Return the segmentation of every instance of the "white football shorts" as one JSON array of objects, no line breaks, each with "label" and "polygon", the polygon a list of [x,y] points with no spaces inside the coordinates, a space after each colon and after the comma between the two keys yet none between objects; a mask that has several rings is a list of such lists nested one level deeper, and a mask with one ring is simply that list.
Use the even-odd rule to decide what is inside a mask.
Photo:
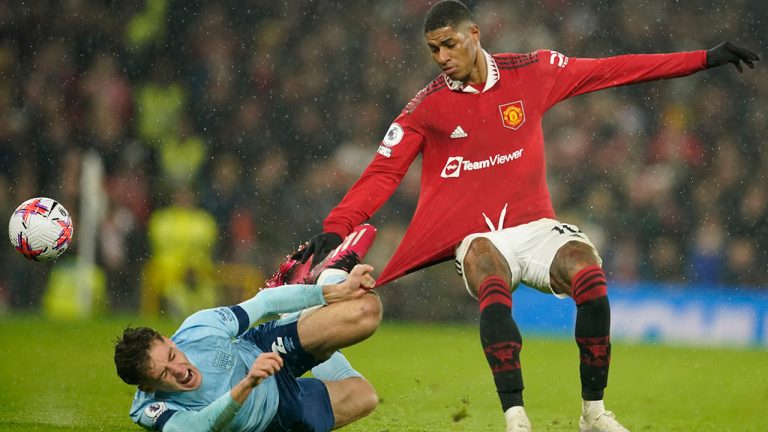
[{"label": "white football shorts", "polygon": [[511,288],[514,290],[520,282],[546,293],[551,293],[560,298],[564,298],[568,295],[555,293],[552,289],[550,283],[550,266],[558,250],[566,243],[572,241],[578,241],[589,245],[593,250],[598,258],[598,262],[602,265],[602,261],[594,246],[585,234],[580,231],[578,227],[551,219],[541,219],[529,223],[496,231],[472,234],[464,238],[456,250],[456,269],[460,274],[468,291],[473,297],[477,298],[468,285],[465,273],[463,269],[463,262],[470,244],[474,239],[482,237],[490,240],[506,259],[511,273]]}]

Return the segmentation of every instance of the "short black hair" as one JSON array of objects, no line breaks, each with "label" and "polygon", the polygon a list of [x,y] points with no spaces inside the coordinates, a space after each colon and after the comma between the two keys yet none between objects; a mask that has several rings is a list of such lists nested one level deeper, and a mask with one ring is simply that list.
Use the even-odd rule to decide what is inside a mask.
[{"label": "short black hair", "polygon": [[124,330],[123,335],[115,340],[115,347],[114,360],[118,376],[127,384],[136,385],[140,385],[144,384],[148,381],[147,370],[149,359],[149,348],[155,340],[163,340],[161,334],[152,328],[144,327],[131,328],[130,326]]},{"label": "short black hair", "polygon": [[473,22],[469,9],[461,2],[457,0],[445,0],[437,3],[432,6],[425,15],[424,26],[424,34],[437,29],[450,26],[456,29],[461,24],[468,22]]}]

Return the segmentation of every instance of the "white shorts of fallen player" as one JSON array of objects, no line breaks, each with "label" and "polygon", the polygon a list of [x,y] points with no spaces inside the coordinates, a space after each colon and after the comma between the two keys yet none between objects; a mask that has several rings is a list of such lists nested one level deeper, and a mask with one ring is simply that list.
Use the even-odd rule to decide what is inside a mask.
[{"label": "white shorts of fallen player", "polygon": [[461,276],[468,291],[476,299],[476,294],[469,287],[463,267],[465,258],[471,242],[477,238],[487,238],[507,260],[511,275],[511,288],[515,289],[520,282],[545,293],[551,293],[560,298],[566,298],[566,294],[558,294],[553,291],[550,284],[550,266],[557,252],[562,246],[571,241],[577,241],[587,244],[594,250],[600,264],[603,264],[594,246],[585,234],[581,232],[577,226],[560,222],[552,219],[542,219],[514,227],[482,233],[472,234],[464,238],[456,250],[456,269]]}]

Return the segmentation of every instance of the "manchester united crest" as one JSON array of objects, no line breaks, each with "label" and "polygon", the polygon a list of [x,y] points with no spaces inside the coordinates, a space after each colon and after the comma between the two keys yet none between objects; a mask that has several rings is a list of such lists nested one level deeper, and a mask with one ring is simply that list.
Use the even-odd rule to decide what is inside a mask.
[{"label": "manchester united crest", "polygon": [[499,106],[503,125],[504,127],[516,130],[525,122],[525,115],[522,100],[505,104]]}]

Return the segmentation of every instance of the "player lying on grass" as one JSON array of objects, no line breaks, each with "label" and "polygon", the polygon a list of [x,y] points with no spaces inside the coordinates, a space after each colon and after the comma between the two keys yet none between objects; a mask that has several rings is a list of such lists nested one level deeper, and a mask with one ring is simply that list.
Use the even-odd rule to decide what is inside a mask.
[{"label": "player lying on grass", "polygon": [[[370,292],[375,283],[370,274],[373,267],[358,263],[372,242],[376,229],[372,229],[358,242],[333,253],[311,273],[307,268],[292,279],[315,284],[294,284],[263,290],[253,298],[234,306],[204,310],[191,315],[170,338],[146,327],[128,328],[116,342],[114,358],[118,376],[126,383],[139,386],[130,411],[131,420],[150,430],[175,431],[327,431],[344,426],[371,413],[379,401],[373,387],[355,370],[338,350],[362,341],[373,334],[381,321],[381,304],[378,296]],[[277,313],[285,314],[282,318],[251,328],[257,321]],[[315,378],[298,378],[310,369]]]}]

